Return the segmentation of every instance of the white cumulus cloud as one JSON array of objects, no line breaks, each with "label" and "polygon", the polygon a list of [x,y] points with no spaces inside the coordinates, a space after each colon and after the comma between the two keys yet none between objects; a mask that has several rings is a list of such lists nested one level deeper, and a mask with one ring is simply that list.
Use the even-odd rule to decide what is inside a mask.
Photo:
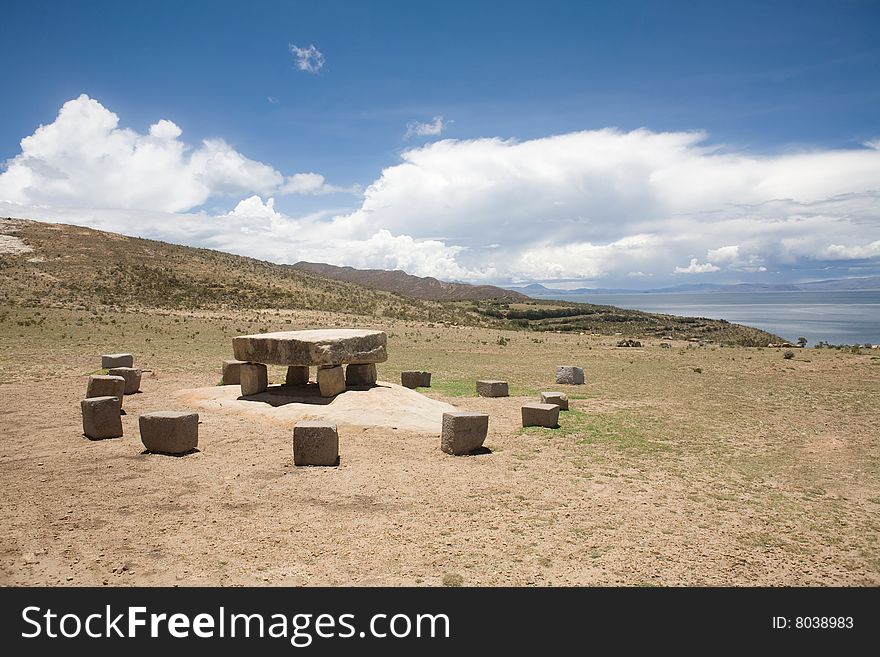
[{"label": "white cumulus cloud", "polygon": [[[182,129],[170,120],[162,119],[150,126],[147,135],[120,126],[118,116],[93,99],[83,95],[63,105],[54,121],[21,140],[21,152],[6,163],[6,170],[0,173],[0,199],[23,204],[75,207],[135,209],[180,212],[199,206],[214,196],[232,196],[250,193],[268,194],[353,192],[356,188],[342,188],[328,184],[320,174],[310,173],[285,176],[269,165],[247,158],[221,139],[207,139],[195,148],[181,141]],[[307,191],[296,191],[297,183],[306,183]]]},{"label": "white cumulus cloud", "polygon": [[[605,129],[564,134],[525,141],[495,138],[438,141],[402,152],[401,162],[384,170],[378,180],[365,190],[362,207],[345,219],[365,233],[377,227],[419,238],[442,235],[447,245],[468,247],[456,259],[469,269],[495,273],[500,279],[625,278],[629,270],[667,276],[674,271],[710,273],[727,268],[737,271],[759,271],[761,267],[863,252],[862,248],[880,238],[880,152],[869,149],[827,150],[760,155],[708,146],[703,132],[658,133],[643,129],[627,132]],[[711,252],[721,257],[690,265],[691,254]],[[833,243],[855,250],[828,250]],[[486,249],[485,244],[500,244],[502,248]]]},{"label": "white cumulus cloud", "polygon": [[181,129],[171,121],[161,120],[150,127],[147,135],[119,126],[118,116],[85,94],[64,104],[53,123],[41,126],[32,135],[21,140],[21,153],[7,162],[6,170],[0,176],[0,199],[24,203],[70,206],[92,206],[159,210],[173,212],[195,207],[214,194],[238,194],[249,191],[266,192],[280,184],[284,178],[270,166],[246,158],[220,139],[205,140],[199,147],[190,150],[180,139]]},{"label": "white cumulus cloud", "polygon": [[675,273],[691,274],[717,272],[721,269],[710,262],[700,263],[697,258],[692,258],[688,266],[684,267],[677,266],[674,270]]},{"label": "white cumulus cloud", "polygon": [[223,216],[235,218],[280,219],[283,215],[275,211],[274,206],[274,198],[269,198],[264,202],[258,195],[253,195],[240,201],[230,212]]},{"label": "white cumulus cloud", "polygon": [[714,249],[710,249],[707,253],[707,260],[722,263],[728,263],[737,261],[739,258],[739,245],[729,245]]},{"label": "white cumulus cloud", "polygon": [[325,63],[325,56],[312,44],[304,48],[293,44],[289,44],[289,49],[296,59],[296,65],[299,70],[313,74],[318,73],[323,67]]}]

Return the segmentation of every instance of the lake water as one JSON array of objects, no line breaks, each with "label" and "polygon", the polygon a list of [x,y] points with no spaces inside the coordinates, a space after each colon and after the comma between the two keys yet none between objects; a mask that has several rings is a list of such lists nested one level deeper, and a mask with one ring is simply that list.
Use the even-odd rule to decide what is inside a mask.
[{"label": "lake water", "polygon": [[722,319],[763,329],[792,341],[802,336],[807,338],[811,347],[821,340],[834,344],[880,344],[880,291],[816,292],[796,292],[726,293],[677,293],[597,294],[564,296],[564,300],[616,306],[623,308],[678,315]]}]

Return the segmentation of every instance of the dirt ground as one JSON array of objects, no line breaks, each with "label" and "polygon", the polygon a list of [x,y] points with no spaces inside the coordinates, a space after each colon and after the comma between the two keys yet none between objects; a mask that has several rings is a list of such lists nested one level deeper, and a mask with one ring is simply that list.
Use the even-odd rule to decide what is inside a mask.
[{"label": "dirt ground", "polygon": [[[643,348],[616,348],[614,336],[538,334],[368,320],[309,313],[117,313],[0,307],[0,521],[0,585],[848,585],[880,585],[880,353],[801,349],[790,362],[777,350],[647,342]],[[340,423],[340,466],[333,468],[295,468],[292,463],[292,422],[263,420],[251,414],[213,412],[200,407],[199,452],[182,457],[143,454],[136,417],[149,410],[189,408],[179,391],[217,384],[222,359],[231,357],[231,336],[261,327],[276,330],[330,326],[371,326],[388,331],[390,360],[378,368],[381,380],[397,381],[401,370],[419,368],[434,372],[430,398],[490,414],[489,453],[455,458],[440,452],[438,434]],[[83,437],[79,406],[89,373],[99,368],[101,352],[135,352],[136,366],[146,368],[141,393],[125,397],[124,438],[92,442]],[[587,384],[565,388],[573,400],[558,429],[519,429],[519,406],[554,388],[554,366],[569,363],[585,367]],[[478,399],[472,389],[477,378],[508,379],[511,398]]]}]

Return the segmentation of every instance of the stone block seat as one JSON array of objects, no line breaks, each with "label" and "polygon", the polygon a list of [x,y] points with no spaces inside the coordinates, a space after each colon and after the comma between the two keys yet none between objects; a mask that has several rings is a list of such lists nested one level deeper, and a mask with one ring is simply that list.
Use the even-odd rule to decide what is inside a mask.
[{"label": "stone block seat", "polygon": [[431,383],[431,372],[421,371],[405,371],[401,373],[401,385],[408,388],[413,389],[419,387],[430,387]]},{"label": "stone block seat", "polygon": [[558,427],[558,423],[560,408],[554,404],[543,404],[535,403],[522,406],[521,410],[523,427],[540,426],[538,427],[554,428]]},{"label": "stone block seat", "polygon": [[142,370],[130,367],[116,367],[109,369],[109,375],[122,377],[125,381],[124,390],[124,395],[130,395],[139,392],[142,375]]},{"label": "stone block seat", "polygon": [[489,415],[484,413],[459,411],[444,413],[442,417],[442,427],[440,448],[443,452],[454,455],[461,455],[469,453],[483,446],[484,441],[487,435]]},{"label": "stone block seat", "polygon": [[122,421],[119,410],[119,402],[117,396],[97,396],[81,400],[81,406],[84,435],[90,439],[95,440],[119,437],[123,435]]},{"label": "stone block seat", "polygon": [[267,390],[268,386],[268,374],[266,365],[258,363],[244,363],[239,367],[241,392],[242,396],[248,396],[258,394]]},{"label": "stone block seat", "polygon": [[479,396],[486,397],[505,397],[509,396],[508,385],[507,381],[493,380],[480,380],[476,382],[476,390]]},{"label": "stone block seat", "polygon": [[106,354],[101,356],[101,369],[107,369],[119,367],[133,367],[133,355],[129,353],[117,353],[113,354]]},{"label": "stone block seat", "polygon": [[[256,371],[245,392],[245,371],[249,366],[262,365],[279,365],[288,367],[287,385],[298,385],[308,382],[308,367],[318,367],[317,380],[321,396],[331,397],[345,390],[346,374],[341,366],[370,366],[387,360],[387,336],[383,331],[356,329],[326,329],[278,332],[233,337],[234,358],[247,364],[241,366],[243,396],[257,394],[266,390],[269,384]],[[366,380],[375,375],[375,369],[355,367],[350,376],[353,385],[365,385],[353,382]]]},{"label": "stone block seat", "polygon": [[335,366],[322,366],[318,368],[316,377],[321,397],[332,397],[345,391],[346,386],[344,370],[342,366],[337,365]]},{"label": "stone block seat", "polygon": [[556,384],[577,385],[584,384],[584,370],[579,367],[571,365],[561,365],[556,368]]},{"label": "stone block seat", "polygon": [[305,366],[288,366],[285,377],[285,385],[290,386],[295,386],[308,385],[310,378],[310,374],[309,367]]},{"label": "stone block seat", "polygon": [[113,397],[117,399],[117,414],[122,411],[123,398],[125,391],[125,380],[122,376],[108,375],[91,375],[88,380],[86,398],[91,398],[109,396]]},{"label": "stone block seat", "polygon": [[139,425],[141,440],[146,450],[151,452],[178,455],[190,452],[198,446],[198,429],[199,417],[197,413],[176,411],[157,411],[143,414],[139,418]]},{"label": "stone block seat", "polygon": [[339,445],[337,427],[332,423],[317,421],[299,421],[294,428],[293,439],[293,449],[294,465],[299,466],[337,466],[339,459]]},{"label": "stone block seat", "polygon": [[560,410],[569,410],[569,401],[568,397],[565,393],[552,391],[551,391],[541,393],[541,403],[546,404],[554,404],[560,407]]}]

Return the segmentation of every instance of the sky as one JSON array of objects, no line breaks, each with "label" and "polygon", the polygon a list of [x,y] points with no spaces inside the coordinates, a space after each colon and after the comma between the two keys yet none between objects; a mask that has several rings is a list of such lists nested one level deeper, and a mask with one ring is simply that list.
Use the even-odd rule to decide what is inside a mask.
[{"label": "sky", "polygon": [[367,268],[402,269],[412,274],[479,283],[646,289],[686,283],[785,282],[880,274],[880,2],[553,2],[221,2],[75,2],[5,1],[0,36],[10,64],[0,68],[0,215],[58,221],[288,263],[304,260]]}]

